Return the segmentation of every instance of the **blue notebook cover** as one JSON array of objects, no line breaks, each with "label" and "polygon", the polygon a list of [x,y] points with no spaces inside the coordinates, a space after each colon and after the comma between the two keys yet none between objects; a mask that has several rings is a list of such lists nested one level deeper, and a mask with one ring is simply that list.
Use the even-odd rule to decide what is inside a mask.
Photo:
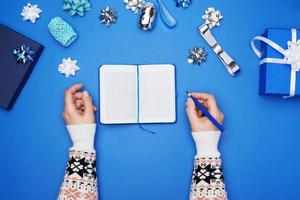
[{"label": "blue notebook cover", "polygon": [[[17,98],[20,93],[39,58],[44,48],[42,45],[15,31],[0,23],[0,53],[1,57],[0,68],[0,106],[5,109],[10,110],[13,106]],[[25,64],[17,62],[15,55],[13,53],[15,48],[19,48],[22,44],[29,45],[34,52],[33,57],[32,55],[33,60],[32,62],[28,62]]]}]

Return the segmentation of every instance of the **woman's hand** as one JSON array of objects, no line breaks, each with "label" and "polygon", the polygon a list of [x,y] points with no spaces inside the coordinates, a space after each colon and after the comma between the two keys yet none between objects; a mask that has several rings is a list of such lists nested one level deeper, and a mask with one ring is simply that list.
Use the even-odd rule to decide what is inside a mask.
[{"label": "woman's hand", "polygon": [[82,92],[78,92],[83,86],[84,85],[80,83],[72,86],[66,91],[65,92],[65,106],[63,114],[62,114],[66,124],[68,125],[79,124],[90,124],[95,123],[95,119],[94,112],[96,111],[96,107],[93,105],[92,98],[87,91]]},{"label": "woman's hand", "polygon": [[[189,120],[192,131],[192,132],[207,131],[216,131],[218,130],[212,122],[205,116],[203,114],[196,106],[191,98],[188,98],[186,104],[186,110]],[[224,117],[223,113],[220,111],[218,107],[215,99],[213,95],[204,93],[191,93],[191,95],[197,99],[207,110],[221,125],[223,123]]]}]

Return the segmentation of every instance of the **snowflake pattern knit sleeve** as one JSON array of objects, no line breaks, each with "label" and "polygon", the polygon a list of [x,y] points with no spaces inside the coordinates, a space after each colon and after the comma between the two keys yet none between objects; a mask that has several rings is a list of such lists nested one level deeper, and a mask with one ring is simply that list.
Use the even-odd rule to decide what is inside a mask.
[{"label": "snowflake pattern knit sleeve", "polygon": [[64,180],[60,189],[58,200],[62,200],[98,200],[97,184],[96,163],[96,157],[95,153],[90,152],[86,152],[74,150],[69,150],[69,157],[64,177]]},{"label": "snowflake pattern knit sleeve", "polygon": [[73,147],[69,151],[69,156],[65,172],[64,179],[59,192],[58,200],[98,200],[97,178],[96,167],[96,154],[93,146],[94,142],[94,137],[96,128],[96,124],[85,124],[83,125],[77,125],[67,126],[69,132],[73,143]]},{"label": "snowflake pattern knit sleeve", "polygon": [[218,143],[220,135],[219,132],[200,132],[196,133],[192,133],[196,144],[197,150],[197,155],[195,156],[193,173],[191,186],[190,191],[190,200],[227,200],[227,194],[225,188],[224,180],[222,172],[222,162],[220,158],[220,154],[217,148]]}]

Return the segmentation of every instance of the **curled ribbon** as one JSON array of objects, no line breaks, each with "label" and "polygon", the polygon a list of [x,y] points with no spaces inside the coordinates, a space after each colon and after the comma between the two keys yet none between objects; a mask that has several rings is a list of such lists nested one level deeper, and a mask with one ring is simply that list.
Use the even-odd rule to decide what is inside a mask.
[{"label": "curled ribbon", "polygon": [[263,42],[267,44],[279,52],[285,57],[281,59],[279,58],[265,58],[261,60],[259,64],[261,65],[265,63],[269,63],[284,64],[289,65],[291,66],[290,85],[290,89],[289,96],[284,96],[284,98],[294,97],[295,96],[296,88],[296,73],[299,72],[300,68],[300,40],[297,40],[297,30],[293,28],[291,31],[292,35],[292,40],[287,42],[288,48],[289,49],[284,49],[280,46],[271,40],[267,38],[260,36],[256,36],[251,42],[251,46],[256,55],[257,55],[260,59],[262,55],[260,51],[256,48],[255,43],[256,40]]},{"label": "curled ribbon", "polygon": [[177,23],[176,20],[168,10],[162,2],[161,0],[157,0],[159,6],[159,10],[161,18],[163,22],[166,26],[166,27],[170,28],[174,28],[175,27]]}]

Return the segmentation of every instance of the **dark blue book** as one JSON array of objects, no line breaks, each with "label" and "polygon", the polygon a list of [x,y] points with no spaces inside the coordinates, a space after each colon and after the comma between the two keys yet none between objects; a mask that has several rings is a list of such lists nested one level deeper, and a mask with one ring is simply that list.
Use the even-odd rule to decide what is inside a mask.
[{"label": "dark blue book", "polygon": [[[43,50],[44,46],[33,40],[1,24],[0,25],[0,83],[0,106],[7,110],[11,110],[17,98],[28,79]],[[24,54],[25,59],[22,59],[22,45],[29,47],[32,52],[32,55]],[[18,55],[15,49],[20,50]],[[19,60],[16,59],[19,58]]]}]

